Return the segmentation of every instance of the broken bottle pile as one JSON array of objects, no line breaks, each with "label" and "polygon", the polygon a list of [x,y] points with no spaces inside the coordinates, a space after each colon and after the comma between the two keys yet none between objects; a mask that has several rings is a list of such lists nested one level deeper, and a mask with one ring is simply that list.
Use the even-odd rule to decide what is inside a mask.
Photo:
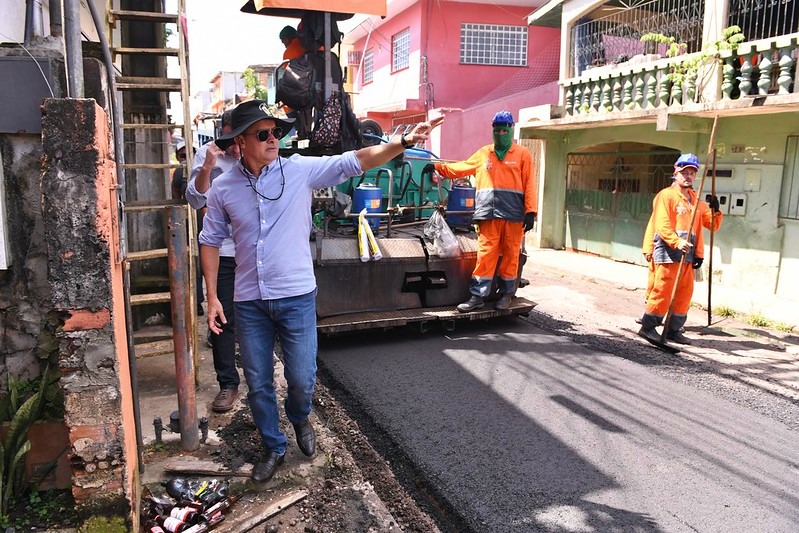
[{"label": "broken bottle pile", "polygon": [[242,495],[230,495],[229,483],[215,479],[210,481],[190,480],[182,478],[175,478],[163,483],[166,491],[165,495],[148,494],[144,497],[143,522],[145,533],[201,533],[210,530],[225,519],[225,513]]}]

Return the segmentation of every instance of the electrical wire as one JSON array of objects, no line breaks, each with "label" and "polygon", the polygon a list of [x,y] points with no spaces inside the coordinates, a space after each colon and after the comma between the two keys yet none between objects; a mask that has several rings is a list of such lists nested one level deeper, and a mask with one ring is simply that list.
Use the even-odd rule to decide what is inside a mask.
[{"label": "electrical wire", "polygon": [[24,45],[24,44],[13,40],[8,36],[0,32],[0,37],[7,39],[9,43],[17,45],[25,51],[35,63],[44,81],[48,88],[51,97],[55,98],[54,92],[41,66],[37,60]]}]

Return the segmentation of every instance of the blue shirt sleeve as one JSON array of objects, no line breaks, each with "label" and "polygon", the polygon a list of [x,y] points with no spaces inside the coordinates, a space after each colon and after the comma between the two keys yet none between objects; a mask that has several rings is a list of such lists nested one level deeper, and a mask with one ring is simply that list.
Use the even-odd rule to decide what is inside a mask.
[{"label": "blue shirt sleeve", "polygon": [[351,177],[358,176],[362,174],[360,163],[354,151],[350,151],[343,154],[334,156],[310,157],[302,158],[304,165],[310,165],[306,173],[308,177],[308,184],[313,190],[336,185]]},{"label": "blue shirt sleeve", "polygon": [[185,197],[188,203],[195,209],[200,209],[206,206],[207,198],[205,194],[199,192],[196,188],[196,178],[205,161],[207,149],[206,144],[196,151],[193,161],[193,167],[191,173],[191,178],[186,190]]},{"label": "blue shirt sleeve", "polygon": [[207,211],[203,220],[203,228],[199,235],[198,239],[200,244],[217,248],[221,247],[225,239],[231,237],[229,224],[230,220],[222,205],[219,188],[212,188],[208,190],[207,205]]}]

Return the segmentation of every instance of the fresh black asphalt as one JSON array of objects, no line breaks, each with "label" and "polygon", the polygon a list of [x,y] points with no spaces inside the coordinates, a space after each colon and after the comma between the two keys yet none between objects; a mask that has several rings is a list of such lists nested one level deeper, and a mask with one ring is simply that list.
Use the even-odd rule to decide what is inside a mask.
[{"label": "fresh black asphalt", "polygon": [[799,532],[799,436],[780,420],[683,380],[674,380],[657,368],[586,347],[519,318],[460,326],[455,332],[422,334],[409,330],[351,335],[322,343],[319,364],[355,398],[368,416],[385,431],[473,531],[500,532],[554,531],[559,532],[717,532],[744,531]]}]

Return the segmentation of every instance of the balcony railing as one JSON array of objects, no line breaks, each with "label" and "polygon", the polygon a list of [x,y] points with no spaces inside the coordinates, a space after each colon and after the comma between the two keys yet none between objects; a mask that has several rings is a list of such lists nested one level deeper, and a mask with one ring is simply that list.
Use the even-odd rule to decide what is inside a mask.
[{"label": "balcony railing", "polygon": [[[654,110],[696,102],[742,99],[751,96],[785,95],[799,93],[797,78],[797,57],[799,49],[799,32],[772,38],[742,43],[735,52],[726,51],[721,54],[722,71],[703,68],[689,70],[681,79],[682,83],[674,83],[674,68],[678,63],[691,61],[697,54],[647,61],[650,57],[642,56],[642,63],[631,62],[590,69],[582,76],[563,81],[565,112],[567,116],[584,116],[591,114]],[[708,84],[708,77],[721,77],[721,83]],[[708,86],[719,88],[708,95]]]},{"label": "balcony railing", "polygon": [[623,62],[643,54],[658,52],[665,56],[665,47],[641,42],[641,36],[650,33],[658,33],[670,36],[685,44],[687,53],[696,52],[701,48],[702,25],[705,2],[694,0],[639,0],[629,3],[631,7],[624,9],[611,6],[609,2],[594,10],[571,28],[572,51],[571,56],[571,72],[576,76],[587,74],[590,69]]}]

